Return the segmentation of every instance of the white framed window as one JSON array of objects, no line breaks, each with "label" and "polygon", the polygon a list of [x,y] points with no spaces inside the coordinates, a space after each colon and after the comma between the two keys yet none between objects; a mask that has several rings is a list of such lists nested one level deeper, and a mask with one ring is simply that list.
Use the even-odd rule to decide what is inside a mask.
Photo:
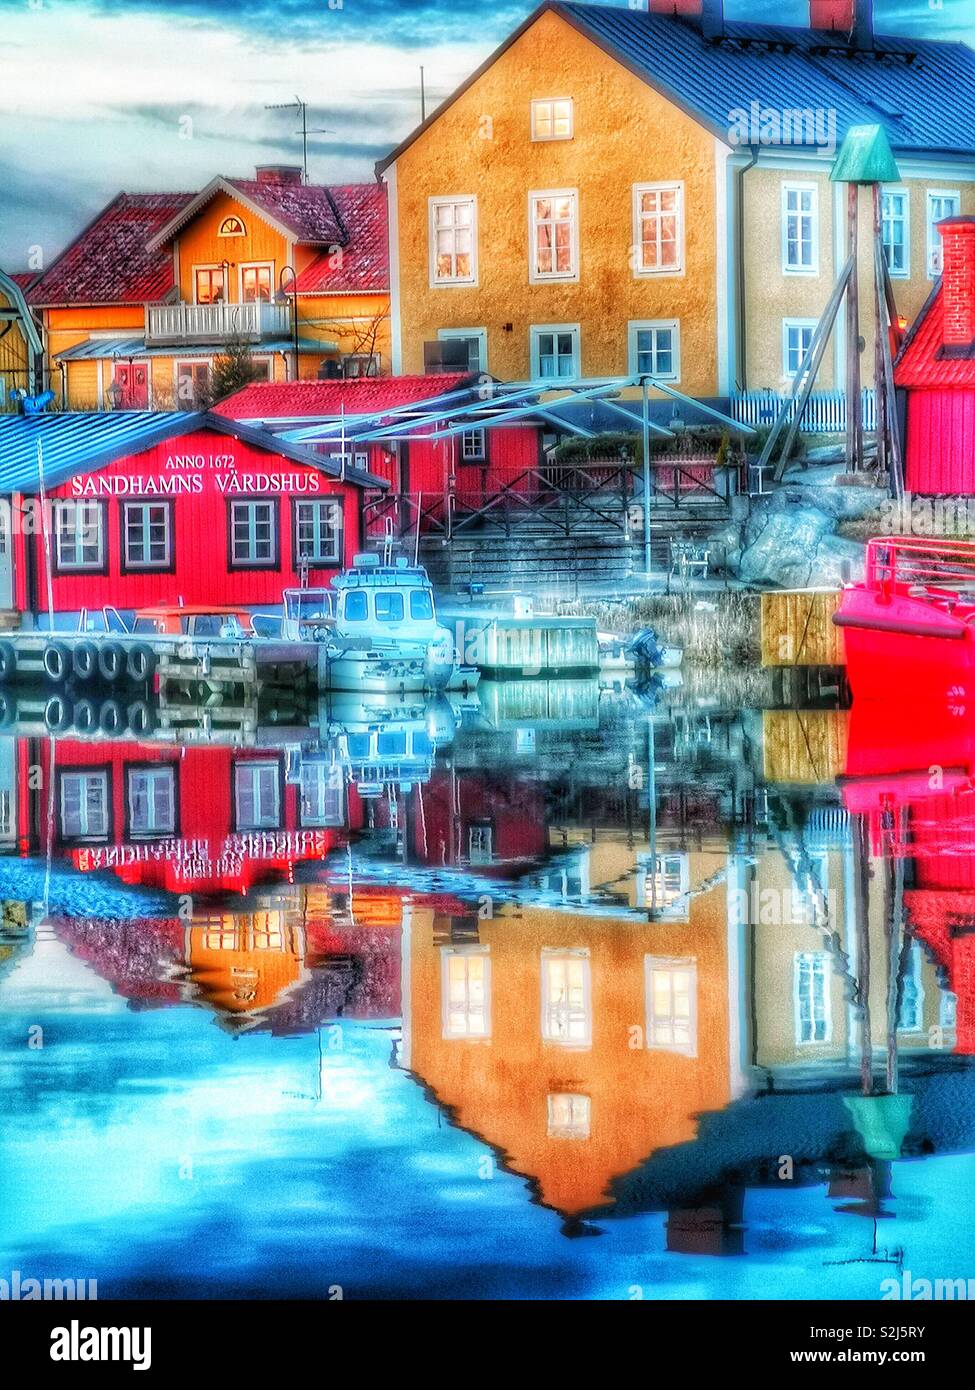
[{"label": "white framed window", "polygon": [[236,829],[240,831],[249,831],[280,828],[281,818],[281,799],[280,770],[277,761],[249,761],[235,764],[234,769],[234,796]]},{"label": "white framed window", "polygon": [[160,766],[156,767],[130,768],[127,775],[127,791],[129,831],[134,836],[171,835],[175,832],[175,773],[173,767]]},{"label": "white framed window", "polygon": [[206,400],[209,391],[212,369],[212,363],[207,359],[177,361],[174,365],[176,409],[197,409]]},{"label": "white framed window", "polygon": [[580,346],[580,326],[576,324],[533,325],[530,329],[530,349],[532,380],[553,380],[574,378],[581,375]]},{"label": "white framed window", "polygon": [[682,273],[684,268],[684,187],[682,182],[636,184],[633,188],[633,260],[635,274],[639,276],[670,275]]},{"label": "white framed window", "polygon": [[77,839],[106,840],[109,832],[109,779],[107,771],[64,771],[60,779],[60,812],[61,832],[63,839]]},{"label": "white framed window", "polygon": [[275,292],[274,263],[255,262],[242,264],[239,269],[239,297],[241,303],[271,302]]},{"label": "white framed window", "polygon": [[797,952],[794,958],[794,998],[796,1041],[801,1045],[828,1043],[832,1038],[831,995],[831,965],[827,952]]},{"label": "white framed window", "polygon": [[58,571],[88,571],[101,570],[105,564],[105,508],[100,501],[88,499],[57,499],[54,504],[55,558]]},{"label": "white framed window", "polygon": [[531,104],[531,137],[533,141],[569,140],[574,136],[574,104],[572,98],[545,98],[533,100]]},{"label": "white framed window", "polygon": [[193,271],[195,303],[200,305],[224,302],[227,298],[226,270],[223,264],[194,266]]},{"label": "white framed window", "polygon": [[297,561],[315,564],[333,565],[340,563],[342,546],[342,502],[334,498],[296,499],[294,503],[295,552]]},{"label": "white framed window", "polygon": [[487,372],[488,366],[488,340],[486,328],[451,328],[447,329],[438,329],[438,341],[460,340],[467,342],[468,352],[467,370],[473,373]]},{"label": "white framed window", "polygon": [[640,854],[637,860],[637,907],[653,911],[658,920],[685,921],[689,920],[689,856],[683,851],[665,851],[656,855]]},{"label": "white framed window", "polygon": [[312,760],[302,760],[300,772],[299,803],[301,825],[305,828],[335,827],[344,825],[344,785],[341,765],[320,758]]},{"label": "white framed window", "polygon": [[230,505],[231,547],[231,564],[236,567],[273,567],[277,562],[278,541],[276,523],[276,502],[262,500],[233,500]]},{"label": "white framed window", "polygon": [[547,1137],[557,1139],[588,1140],[591,1132],[591,1100],[589,1096],[571,1093],[555,1093],[547,1095]]},{"label": "white framed window", "polygon": [[649,375],[663,380],[676,382],[680,380],[680,320],[662,320],[658,321],[630,321],[628,328],[628,351],[629,371],[631,375]]},{"label": "white framed window", "polygon": [[785,183],[782,187],[782,269],[785,274],[817,275],[819,271],[819,233],[818,188],[815,183]]},{"label": "white framed window", "polygon": [[475,196],[466,195],[454,197],[434,197],[429,200],[430,276],[431,287],[443,286],[472,285],[477,284],[477,201]]},{"label": "white framed window", "polygon": [[591,972],[589,951],[585,949],[572,950],[542,948],[541,956],[542,1036],[544,1040],[570,1047],[589,1047],[592,1039]]},{"label": "white framed window", "polygon": [[489,823],[484,822],[471,824],[468,831],[468,857],[470,865],[490,865],[493,861],[493,826]]},{"label": "white framed window", "polygon": [[530,280],[534,282],[578,280],[579,274],[578,191],[572,189],[529,192],[530,256]]},{"label": "white framed window", "polygon": [[444,1039],[485,1039],[491,1037],[491,965],[489,947],[482,945],[470,946],[446,946],[441,948],[441,981],[442,1035]]},{"label": "white framed window", "polygon": [[818,321],[810,319],[785,319],[783,323],[783,376],[790,380],[797,376],[810,349]]},{"label": "white framed window", "polygon": [[465,431],[461,434],[461,458],[464,463],[476,462],[480,463],[486,461],[486,432],[483,427]]},{"label": "white framed window", "polygon": [[928,190],[926,197],[926,246],[927,274],[929,279],[935,279],[942,274],[942,239],[937,227],[939,222],[959,215],[961,208],[961,196],[959,190]]},{"label": "white framed window", "polygon": [[125,501],[122,506],[123,561],[125,570],[145,570],[169,567],[172,563],[172,506],[169,502]]},{"label": "white framed window", "polygon": [[910,278],[910,197],[907,188],[882,191],[882,240],[891,278]]},{"label": "white framed window", "polygon": [[691,1057],[697,1056],[697,964],[694,958],[666,958],[647,955],[645,959],[646,1041],[647,1049],[676,1052]]},{"label": "white framed window", "polygon": [[901,985],[901,993],[897,1024],[898,1032],[919,1033],[924,1032],[924,1006],[925,994],[922,977],[923,957],[920,944],[914,940],[908,951],[906,967]]}]

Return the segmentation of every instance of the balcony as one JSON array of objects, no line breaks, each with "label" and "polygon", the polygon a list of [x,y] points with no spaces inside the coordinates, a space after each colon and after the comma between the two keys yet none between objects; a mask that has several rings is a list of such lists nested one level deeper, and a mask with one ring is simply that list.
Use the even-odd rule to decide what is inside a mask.
[{"label": "balcony", "polygon": [[265,339],[290,336],[291,330],[291,305],[260,301],[245,303],[222,302],[198,305],[181,303],[147,307],[146,345],[178,345],[209,344],[237,339],[250,343],[258,343]]}]

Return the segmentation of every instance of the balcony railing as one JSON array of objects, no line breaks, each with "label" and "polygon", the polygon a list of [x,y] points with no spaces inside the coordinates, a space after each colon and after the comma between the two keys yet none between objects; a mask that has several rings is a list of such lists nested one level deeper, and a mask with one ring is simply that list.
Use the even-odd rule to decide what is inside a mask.
[{"label": "balcony railing", "polygon": [[239,339],[253,344],[270,337],[287,336],[291,333],[291,307],[289,303],[278,304],[260,301],[247,303],[220,302],[212,304],[195,305],[182,303],[147,307],[146,342],[154,344],[198,344]]}]

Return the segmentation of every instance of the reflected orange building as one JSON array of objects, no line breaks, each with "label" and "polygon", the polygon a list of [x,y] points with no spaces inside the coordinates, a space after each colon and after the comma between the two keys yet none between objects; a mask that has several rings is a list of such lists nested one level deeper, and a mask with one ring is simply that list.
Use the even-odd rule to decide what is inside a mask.
[{"label": "reflected orange building", "polygon": [[210,1007],[237,1032],[256,1025],[307,977],[305,933],[300,909],[281,906],[246,913],[212,910],[196,914],[188,929],[185,955],[194,999]]}]

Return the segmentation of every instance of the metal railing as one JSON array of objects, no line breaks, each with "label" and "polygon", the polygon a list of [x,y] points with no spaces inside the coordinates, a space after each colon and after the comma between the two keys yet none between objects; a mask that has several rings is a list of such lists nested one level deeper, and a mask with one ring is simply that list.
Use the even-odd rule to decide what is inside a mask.
[{"label": "metal railing", "polygon": [[874,538],[868,542],[865,573],[865,586],[885,599],[896,593],[918,589],[933,597],[958,598],[960,590],[966,590],[966,597],[975,597],[975,542],[957,541],[929,541],[907,538]]},{"label": "metal railing", "polygon": [[146,341],[153,343],[184,343],[240,340],[257,343],[263,338],[289,334],[291,330],[290,305],[260,301],[245,303],[222,302],[198,305],[182,303],[146,307]]}]

